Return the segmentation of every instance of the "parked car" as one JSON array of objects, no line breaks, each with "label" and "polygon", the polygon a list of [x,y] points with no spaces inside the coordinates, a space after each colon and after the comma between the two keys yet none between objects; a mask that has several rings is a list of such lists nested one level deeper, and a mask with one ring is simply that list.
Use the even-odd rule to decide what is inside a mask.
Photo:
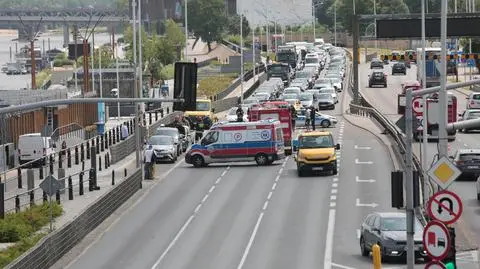
[{"label": "parked car", "polygon": [[460,149],[452,156],[449,157],[455,164],[458,169],[462,172],[461,177],[472,177],[476,179],[480,174],[480,149]]},{"label": "parked car", "polygon": [[369,76],[369,87],[371,87],[375,85],[381,85],[386,88],[387,86],[387,79],[386,74],[382,71],[373,71]]},{"label": "parked car", "polygon": [[168,160],[166,161],[174,162],[177,160],[178,156],[177,146],[175,144],[174,139],[172,136],[164,135],[155,135],[151,137],[150,137],[148,141],[148,145],[152,145],[156,157],[157,162],[163,161]]},{"label": "parked car", "polygon": [[[381,253],[382,260],[392,257],[402,257],[406,256],[406,227],[406,213],[402,212],[375,212],[368,215],[361,224],[360,233],[360,248],[362,256],[367,257],[372,249],[373,244],[379,244]],[[424,227],[418,219],[414,219],[414,225],[415,233],[414,237],[415,257],[426,259],[427,255],[423,245],[423,233]]]},{"label": "parked car", "polygon": [[50,155],[55,154],[55,150],[56,146],[51,137],[45,137],[40,134],[42,133],[30,133],[28,134],[24,134],[19,136],[18,145],[18,151],[19,161],[20,165],[31,162],[32,166],[40,165],[44,165],[47,163],[47,159]]},{"label": "parked car", "polygon": [[157,128],[155,134],[156,135],[164,135],[172,137],[175,145],[177,149],[177,156],[178,156],[188,148],[188,142],[184,139],[185,137],[179,133],[179,131],[177,128],[161,126],[161,127]]},{"label": "parked car", "polygon": [[467,109],[480,109],[480,93],[476,92],[471,92],[467,98]]}]

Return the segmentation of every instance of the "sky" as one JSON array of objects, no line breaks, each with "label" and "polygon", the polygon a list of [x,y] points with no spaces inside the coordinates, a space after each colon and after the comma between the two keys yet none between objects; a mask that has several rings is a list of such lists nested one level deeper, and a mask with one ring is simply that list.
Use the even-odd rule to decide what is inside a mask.
[{"label": "sky", "polygon": [[243,12],[250,24],[256,25],[265,24],[267,15],[270,21],[276,20],[278,24],[288,25],[301,24],[312,24],[312,0],[237,0],[237,14]]}]

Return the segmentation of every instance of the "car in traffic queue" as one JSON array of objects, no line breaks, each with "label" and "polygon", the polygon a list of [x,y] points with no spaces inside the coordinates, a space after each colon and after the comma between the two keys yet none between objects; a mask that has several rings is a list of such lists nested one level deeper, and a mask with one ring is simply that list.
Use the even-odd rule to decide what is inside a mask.
[{"label": "car in traffic queue", "polygon": [[323,88],[319,90],[320,95],[321,94],[323,93],[327,93],[331,94],[333,99],[336,105],[339,102],[338,97],[336,90],[332,87],[330,88]]},{"label": "car in traffic queue", "polygon": [[284,63],[274,63],[267,66],[267,78],[269,79],[273,77],[276,77],[281,78],[285,86],[289,85],[291,81],[292,77],[292,73],[290,64]]},{"label": "car in traffic queue", "polygon": [[[480,109],[466,109],[463,113],[459,114],[459,116],[458,121],[467,120],[476,119],[480,118]],[[476,130],[480,130],[480,126],[476,128],[460,129],[459,132],[461,132],[468,133],[469,131]]]},{"label": "car in traffic queue", "polygon": [[309,87],[309,83],[307,79],[299,79],[297,78],[291,82],[289,86],[292,87],[297,87],[301,89],[301,91],[304,91],[308,89]]},{"label": "car in traffic queue", "polygon": [[293,100],[291,99],[299,100],[299,97],[300,95],[296,93],[285,93],[281,95],[278,99],[279,100]]},{"label": "car in traffic queue", "polygon": [[259,101],[257,99],[251,98],[247,98],[249,99],[244,99],[242,103],[242,106],[244,106],[248,108],[252,106],[252,105],[259,104]]},{"label": "car in traffic queue", "polygon": [[332,85],[335,89],[337,92],[341,92],[343,89],[343,84],[342,80],[339,75],[339,77],[325,78],[328,79],[329,79]]},{"label": "car in traffic queue", "polygon": [[386,88],[387,86],[387,75],[382,71],[373,71],[369,76],[369,82],[368,84],[370,88],[374,86],[375,85],[380,85]]},{"label": "car in traffic queue", "polygon": [[296,111],[300,111],[302,108],[302,106],[301,102],[297,99],[282,99],[285,101],[290,105],[292,105],[295,109]]},{"label": "car in traffic queue", "polygon": [[465,178],[469,178],[473,177],[475,180],[480,174],[480,149],[458,149],[453,156],[450,156],[450,158],[456,166],[462,173],[460,177]]},{"label": "car in traffic queue", "polygon": [[308,88],[310,88],[312,87],[314,83],[314,79],[315,75],[313,70],[305,70],[304,68],[304,70],[296,72],[296,76],[295,80],[299,79],[303,79],[307,80],[308,84]]},{"label": "car in traffic queue", "polygon": [[185,162],[192,165],[197,168],[213,163],[247,162],[254,161],[259,165],[268,165],[274,162],[285,158],[284,144],[281,123],[277,120],[262,120],[251,122],[234,122],[236,123],[220,122],[214,124],[201,140],[199,144],[192,145],[185,155]]},{"label": "car in traffic queue", "polygon": [[[390,258],[395,258],[406,257],[407,228],[406,213],[402,212],[375,212],[368,215],[367,216],[362,223],[360,229],[360,251],[362,256],[367,257],[372,250],[373,244],[378,244],[380,248],[380,252],[383,260]],[[416,218],[414,221],[414,228],[415,232],[414,237],[414,246],[416,258],[420,258],[427,259],[427,255],[423,245],[423,233],[424,227],[420,221]]]},{"label": "car in traffic queue", "polygon": [[166,161],[165,160],[173,163],[177,161],[178,155],[177,145],[176,145],[173,137],[165,135],[154,135],[149,138],[147,143],[152,146],[156,158],[156,162]]},{"label": "car in traffic queue", "polygon": [[335,109],[335,101],[333,97],[330,93],[319,93],[317,96],[318,110],[327,109],[331,110]]},{"label": "car in traffic queue", "polygon": [[314,94],[306,92],[300,94],[299,98],[302,107],[309,107],[314,106],[314,105],[317,100],[316,101],[316,97]]},{"label": "car in traffic queue", "polygon": [[299,95],[303,92],[302,91],[299,87],[289,87],[284,90],[283,95],[288,94],[297,94],[297,96],[301,96]]},{"label": "car in traffic queue", "polygon": [[162,124],[160,127],[156,129],[155,134],[155,135],[159,135],[168,136],[172,137],[175,145],[177,149],[177,156],[178,156],[183,152],[185,152],[189,145],[185,138],[185,135],[180,134],[179,130],[177,128],[171,127],[166,127]]},{"label": "car in traffic queue", "polygon": [[337,159],[336,150],[340,150],[340,144],[335,144],[332,134],[330,132],[322,131],[313,131],[311,132],[301,132],[294,141],[294,150],[297,154],[293,155],[297,165],[297,170],[298,176],[302,177],[308,172],[330,172],[334,175],[338,174],[337,165]]},{"label": "car in traffic queue", "polygon": [[[338,122],[337,118],[333,116],[326,114],[324,114],[319,112],[315,112],[315,126],[321,127],[322,128],[326,128],[335,127],[335,126]],[[296,127],[305,127],[306,110],[307,109],[303,108],[301,110],[297,112]]]},{"label": "car in traffic queue", "polygon": [[396,62],[392,67],[392,75],[394,75],[398,73],[405,75],[406,75],[407,71],[405,70],[407,69],[406,65],[402,62]]},{"label": "car in traffic queue", "polygon": [[383,69],[384,67],[384,66],[383,62],[378,59],[374,58],[374,60],[373,58],[370,64],[370,69]]},{"label": "car in traffic queue", "polygon": [[480,93],[476,92],[472,92],[468,95],[467,99],[467,103],[466,108],[469,109],[480,109]]}]

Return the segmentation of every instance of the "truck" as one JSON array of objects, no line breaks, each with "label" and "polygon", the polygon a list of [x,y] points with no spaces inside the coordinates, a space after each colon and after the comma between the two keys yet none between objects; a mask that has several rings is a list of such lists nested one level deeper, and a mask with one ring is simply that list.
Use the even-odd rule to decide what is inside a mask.
[{"label": "truck", "polygon": [[[438,114],[439,110],[439,106],[438,93],[430,95],[427,99],[427,128],[428,140],[438,140],[438,128],[439,116]],[[457,121],[457,97],[450,93],[449,92],[447,97],[448,103],[448,111],[447,122],[452,123]],[[414,133],[413,135],[415,140],[419,141],[423,140],[423,127],[419,124],[419,120],[425,122],[422,112],[414,112],[417,119],[416,123],[414,127]],[[449,141],[454,141],[456,137],[456,131],[454,130],[447,133],[447,137]]]},{"label": "truck", "polygon": [[197,140],[203,136],[204,131],[208,130],[212,125],[214,121],[214,109],[212,106],[212,101],[205,97],[201,98],[197,98],[196,103],[196,111],[185,111],[184,115],[188,120],[195,131],[196,135],[195,136],[195,140]]},{"label": "truck", "polygon": [[291,112],[289,103],[282,101],[275,101],[273,102],[267,102],[260,104],[252,106],[248,112],[248,118],[250,122],[254,121],[274,119],[273,120],[281,121],[280,122],[282,129],[284,143],[285,153],[287,155],[292,155],[292,141],[293,125]]},{"label": "truck", "polygon": [[408,81],[402,84],[402,93],[397,95],[397,114],[404,114],[405,112],[406,92],[407,89],[412,88],[414,92],[415,91],[423,88],[419,81]]},{"label": "truck", "polygon": [[285,86],[289,85],[292,79],[292,70],[289,64],[285,63],[274,63],[267,66],[267,79],[269,79],[272,77],[276,77],[281,78]]},{"label": "truck", "polygon": [[285,45],[281,46],[278,46],[278,48],[276,51],[276,61],[281,63],[285,63],[289,64],[294,70],[297,66],[298,56],[295,45]]}]

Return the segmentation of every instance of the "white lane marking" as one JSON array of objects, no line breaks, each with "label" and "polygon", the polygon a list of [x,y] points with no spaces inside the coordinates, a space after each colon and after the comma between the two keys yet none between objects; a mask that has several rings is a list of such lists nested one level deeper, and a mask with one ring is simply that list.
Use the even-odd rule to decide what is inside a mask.
[{"label": "white lane marking", "polygon": [[241,260],[237,268],[238,269],[242,269],[245,262],[249,252],[254,240],[260,224],[263,218],[264,214],[264,212],[261,212],[258,219],[256,224],[254,228],[248,243]]},{"label": "white lane marking", "polygon": [[278,174],[281,174],[283,172],[283,168],[281,168],[278,172]]},{"label": "white lane marking", "polygon": [[162,254],[157,260],[154,264],[151,269],[156,269],[161,262],[170,250],[175,244],[186,229],[192,221],[194,217],[194,215],[191,215],[184,224],[165,250]]},{"label": "white lane marking", "polygon": [[213,192],[216,187],[214,186],[216,185],[214,185],[210,188],[209,193]]},{"label": "white lane marking", "polygon": [[332,183],[332,188],[337,188],[338,187],[338,183]]},{"label": "white lane marking", "polygon": [[363,204],[365,203],[360,203],[360,199],[357,198],[356,201],[356,206],[359,207],[370,207],[374,208],[378,206],[379,205],[375,203]]},{"label": "white lane marking", "polygon": [[359,176],[356,176],[355,179],[356,182],[359,183],[373,183],[377,181],[373,179],[369,179],[363,180],[359,179]]},{"label": "white lane marking", "polygon": [[334,209],[330,209],[329,211],[328,224],[327,228],[325,249],[324,258],[324,264],[323,268],[326,269],[331,269],[332,267],[333,244],[334,229],[335,223],[335,218],[336,210]]},{"label": "white lane marking", "polygon": [[331,202],[330,205],[330,207],[335,207],[336,205],[336,203],[335,202]]},{"label": "white lane marking", "polygon": [[361,146],[355,145],[354,148],[360,150],[369,150],[373,148],[366,146]]},{"label": "white lane marking", "polygon": [[468,145],[466,144],[464,144],[464,147],[468,147]]},{"label": "white lane marking", "polygon": [[338,193],[337,192],[337,189],[331,189],[331,193],[334,194]]},{"label": "white lane marking", "polygon": [[163,252],[160,257],[159,257],[151,268],[152,269],[157,269],[157,268],[163,260],[179,239],[180,237],[193,220],[203,204],[205,203],[208,198],[210,193],[214,190],[216,185],[221,181],[226,174],[230,167],[229,165],[222,173],[221,175],[210,189],[210,191],[204,196],[202,200],[196,207],[193,213],[187,220],[181,228],[177,233],[174,238]]},{"label": "white lane marking", "polygon": [[64,268],[69,268],[79,260],[88,250],[99,242],[107,232],[111,230],[120,220],[125,215],[135,209],[137,205],[141,203],[147,197],[150,192],[155,186],[161,182],[175,169],[182,164],[185,163],[183,159],[173,166],[168,170],[166,172],[163,176],[146,190],[139,199],[135,201],[132,205],[120,214],[102,233],[92,242]]},{"label": "white lane marking", "polygon": [[338,178],[333,178],[333,182],[338,182]]},{"label": "white lane marking", "polygon": [[334,263],[331,263],[332,266],[343,269],[358,269],[356,268],[355,268],[347,266]]},{"label": "white lane marking", "polygon": [[357,229],[356,231],[357,239],[360,239],[361,235],[361,233],[360,229]]},{"label": "white lane marking", "polygon": [[330,198],[330,200],[336,200],[336,196],[335,195],[331,195]]},{"label": "white lane marking", "polygon": [[[254,241],[265,212],[269,204],[269,201],[272,196],[277,184],[278,179],[280,178],[280,174],[278,174],[272,187],[272,191],[270,191],[260,213],[249,240],[247,245],[243,253],[242,257],[238,266],[237,265],[237,269],[241,269],[244,265],[246,260]],[[283,168],[287,162],[289,158],[290,157],[287,157],[284,162],[282,166]]]},{"label": "white lane marking", "polygon": [[360,161],[357,159],[355,159],[355,163],[358,164],[373,164],[373,162],[371,161]]}]

